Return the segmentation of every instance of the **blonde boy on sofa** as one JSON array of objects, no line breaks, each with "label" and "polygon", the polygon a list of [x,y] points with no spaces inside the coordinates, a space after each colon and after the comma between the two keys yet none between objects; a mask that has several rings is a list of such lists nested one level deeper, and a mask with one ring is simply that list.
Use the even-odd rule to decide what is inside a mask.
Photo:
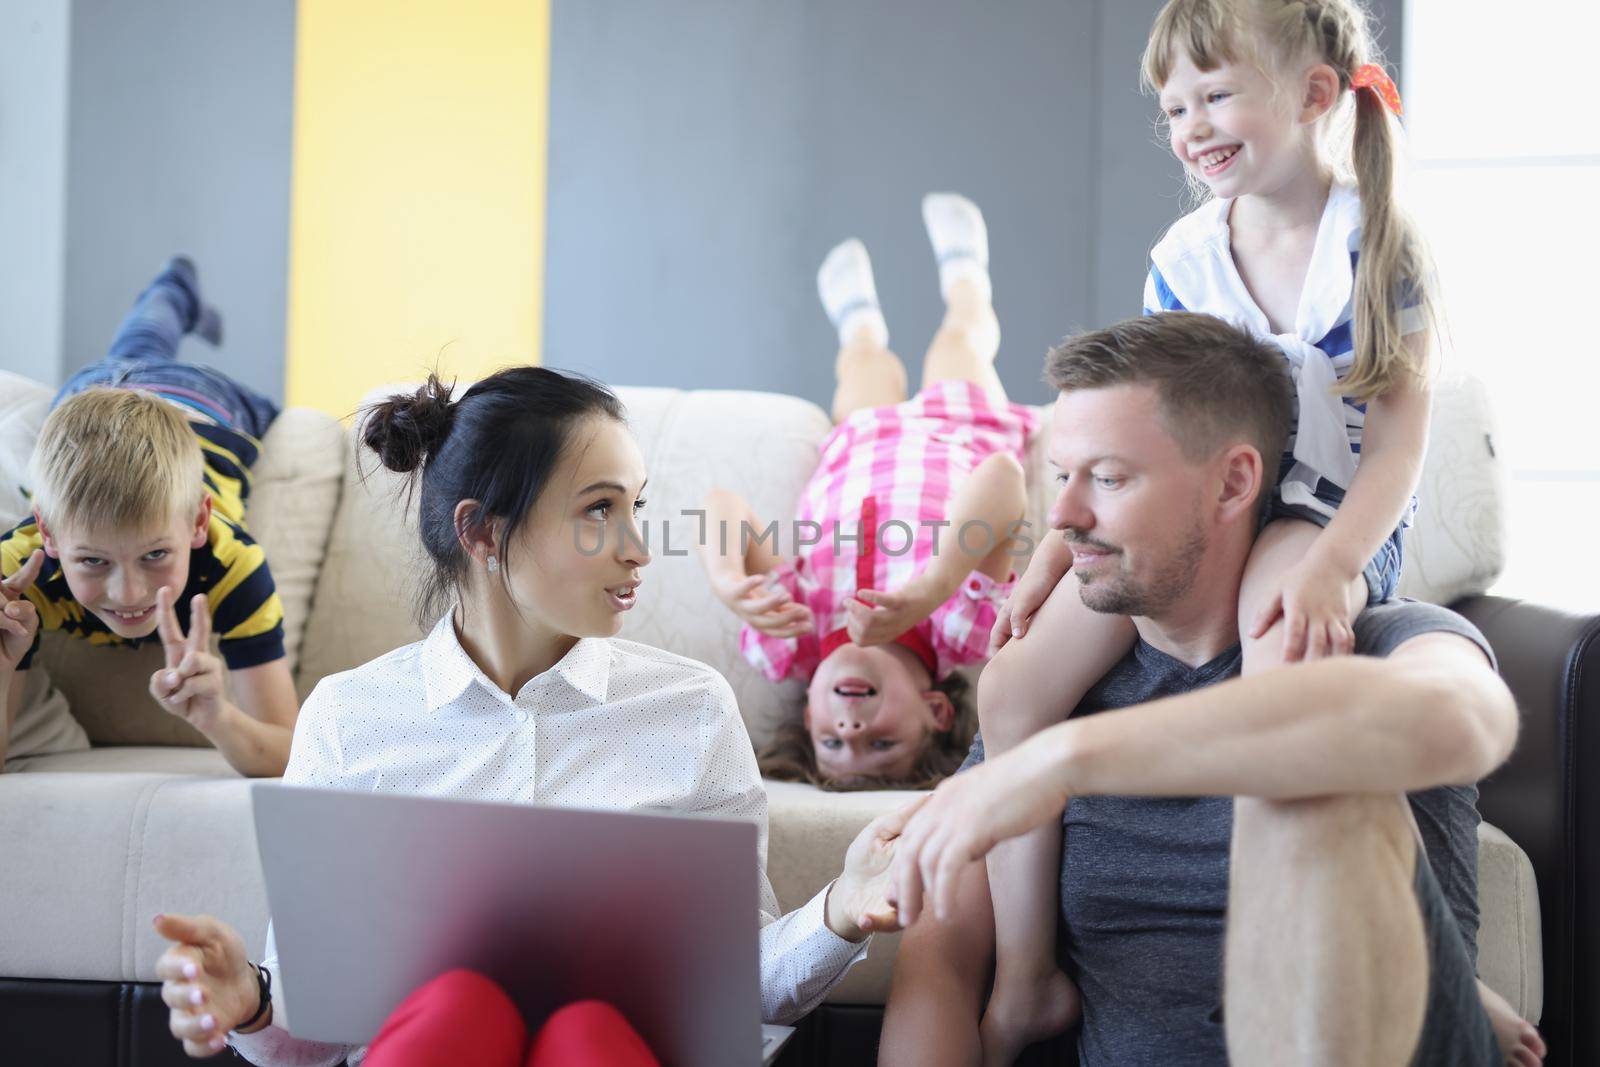
[{"label": "blonde boy on sofa", "polygon": [[[184,719],[208,738],[235,769],[246,776],[278,776],[286,766],[298,704],[284,649],[281,605],[263,552],[244,529],[244,504],[260,438],[277,414],[276,406],[215,370],[175,360],[178,344],[189,331],[220,341],[220,319],[201,301],[193,263],[176,256],[137,299],[104,360],[82,370],[64,386],[43,426],[29,469],[34,513],[0,539],[0,690],[6,698],[6,729],[0,732],[1,762],[42,630],[61,631],[117,655],[123,646],[161,641],[166,664],[150,678],[149,692],[165,710]],[[209,649],[213,628],[220,636],[220,658]],[[222,673],[225,662],[231,673],[231,699]]]}]

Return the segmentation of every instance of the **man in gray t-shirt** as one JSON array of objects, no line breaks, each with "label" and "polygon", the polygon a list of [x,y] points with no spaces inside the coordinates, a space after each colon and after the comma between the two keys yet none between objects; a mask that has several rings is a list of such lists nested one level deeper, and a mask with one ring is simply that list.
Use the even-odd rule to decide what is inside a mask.
[{"label": "man in gray t-shirt", "polygon": [[[1043,573],[1049,594],[1031,615],[1026,635],[1003,646],[979,681],[979,711],[992,742],[1011,711],[1048,707],[1055,717],[985,761],[980,740],[966,770],[943,784],[911,818],[897,846],[893,894],[907,923],[885,1020],[880,1064],[987,1062],[1081,1018],[1079,1053],[1084,1065],[1321,1063],[1483,1065],[1504,1063],[1472,964],[1476,926],[1476,782],[1508,756],[1516,735],[1516,709],[1481,635],[1450,611],[1395,601],[1354,612],[1366,594],[1355,522],[1291,533],[1276,522],[1258,539],[1290,420],[1291,390],[1276,348],[1212,317],[1167,312],[1070,340],[1051,354],[1046,375],[1059,390],[1047,452],[1061,482],[1047,535],[1019,589]],[[1036,972],[1033,994],[996,988],[985,1009],[987,963],[999,933],[1002,970],[1016,915],[1040,899],[1014,877],[1020,848],[1050,841],[1059,819],[1062,976]],[[1240,644],[1239,605],[1262,600],[1247,577],[1273,551],[1281,573],[1299,561],[1335,569],[1350,615],[1305,609],[1306,582],[1283,584],[1283,615],[1318,625],[1312,662],[1296,662],[1282,622]],[[1080,657],[1109,665],[1092,688],[1072,690]],[[1132,618],[1131,651],[1108,636],[1105,616]],[[1398,523],[1411,487],[1397,481],[1390,493]]]},{"label": "man in gray t-shirt", "polygon": [[[1070,799],[1064,814],[1061,883],[1062,954],[1086,1006],[1079,1046],[1084,1064],[1213,1064],[1225,1062],[1219,980],[1228,892],[1228,856],[1234,799],[1224,796],[1176,797],[1080,796]],[[1447,960],[1469,979],[1475,966],[1477,921],[1477,786],[1460,784],[1413,793],[1408,798],[1464,956]],[[1243,656],[1237,645],[1194,669],[1141,640],[1079,703],[1073,718],[1134,706],[1238,677]],[[1419,634],[1457,633],[1492,655],[1484,638],[1469,622],[1444,608],[1408,601],[1392,601],[1366,610],[1355,623],[1356,654],[1383,657]],[[979,737],[962,770],[983,762],[985,746]],[[1453,1063],[1460,1059],[1434,1056],[1434,1062]]]}]

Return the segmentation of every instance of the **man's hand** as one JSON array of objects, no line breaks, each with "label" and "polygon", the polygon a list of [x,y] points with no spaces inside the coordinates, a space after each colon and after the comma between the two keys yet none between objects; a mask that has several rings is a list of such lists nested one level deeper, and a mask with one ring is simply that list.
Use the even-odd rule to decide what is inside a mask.
[{"label": "man's hand", "polygon": [[40,550],[35,550],[24,564],[11,576],[0,583],[0,667],[14,670],[31,647],[38,628],[39,621],[36,608],[25,596],[27,590],[33,585],[43,565],[45,554]]},{"label": "man's hand", "polygon": [[1062,724],[1040,733],[1006,753],[944,781],[911,819],[899,839],[891,873],[892,891],[902,925],[914,923],[928,903],[941,920],[950,916],[962,866],[982,859],[995,845],[1059,818],[1069,798],[1054,771]]},{"label": "man's hand", "polygon": [[780,638],[797,637],[812,630],[814,622],[811,610],[793,599],[785,588],[767,586],[768,575],[764,574],[730,577],[715,575],[711,576],[713,589],[719,600],[744,622],[764,635]]},{"label": "man's hand", "polygon": [[854,839],[846,854],[844,869],[830,889],[826,903],[826,922],[831,930],[845,940],[856,942],[875,932],[894,932],[900,928],[896,909],[888,901],[891,866],[898,838],[910,818],[930,797],[926,795],[869,823]]},{"label": "man's hand", "polygon": [[989,653],[991,657],[1010,640],[1023,637],[1035,614],[1070,570],[1073,558],[1071,550],[1059,532],[1043,538],[1024,573],[1017,581],[1010,595],[999,610],[990,634]]},{"label": "man's hand", "polygon": [[211,623],[208,602],[203,594],[192,598],[190,633],[185,635],[175,613],[172,590],[164,587],[158,591],[158,631],[165,655],[165,667],[151,676],[149,691],[162,707],[204,732],[215,724],[225,705],[222,661],[210,652]]},{"label": "man's hand", "polygon": [[260,1003],[259,982],[247,960],[242,939],[231,927],[209,916],[156,915],[152,923],[160,936],[174,942],[156,962],[156,976],[162,980],[162,999],[169,1009],[169,1029],[190,1057],[201,1058],[217,1055],[225,1046],[224,1035],[254,1016]]},{"label": "man's hand", "polygon": [[1313,553],[1287,570],[1282,577],[1278,592],[1256,616],[1249,635],[1253,639],[1262,637],[1281,616],[1284,622],[1283,662],[1289,663],[1351,653],[1354,648],[1353,621],[1365,603],[1353,603],[1356,577],[1345,575]]}]

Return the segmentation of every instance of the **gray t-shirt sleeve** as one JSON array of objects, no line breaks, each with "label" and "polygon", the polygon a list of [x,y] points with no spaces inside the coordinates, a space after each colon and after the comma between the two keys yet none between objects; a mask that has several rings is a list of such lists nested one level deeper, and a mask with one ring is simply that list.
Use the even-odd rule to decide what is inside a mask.
[{"label": "gray t-shirt sleeve", "polygon": [[1498,667],[1493,651],[1487,640],[1473,624],[1448,608],[1409,599],[1395,599],[1369,607],[1358,616],[1354,628],[1357,654],[1386,657],[1409,639],[1428,633],[1451,633],[1461,636],[1479,647],[1486,656],[1491,667]]}]

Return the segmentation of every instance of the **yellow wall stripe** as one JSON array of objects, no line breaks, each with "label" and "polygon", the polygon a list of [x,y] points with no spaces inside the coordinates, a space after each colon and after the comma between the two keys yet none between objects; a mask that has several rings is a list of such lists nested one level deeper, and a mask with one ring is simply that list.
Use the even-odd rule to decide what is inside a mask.
[{"label": "yellow wall stripe", "polygon": [[501,365],[538,361],[542,310],[549,69],[549,0],[298,0],[287,349],[287,402],[345,416],[376,385],[417,378],[432,367],[469,380]]}]

